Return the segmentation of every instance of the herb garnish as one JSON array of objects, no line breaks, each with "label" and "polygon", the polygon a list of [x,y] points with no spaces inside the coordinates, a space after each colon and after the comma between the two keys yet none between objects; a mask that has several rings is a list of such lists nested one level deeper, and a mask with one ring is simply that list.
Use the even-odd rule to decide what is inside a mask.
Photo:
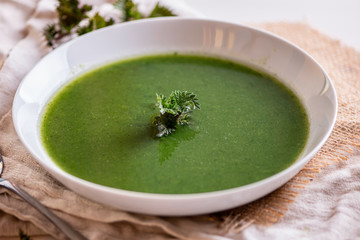
[{"label": "herb garnish", "polygon": [[119,19],[108,18],[101,16],[99,12],[93,14],[89,14],[93,8],[93,6],[86,4],[81,5],[78,0],[58,0],[58,4],[57,9],[58,19],[57,23],[49,24],[44,30],[44,34],[47,40],[48,45],[53,47],[62,41],[67,40],[75,36],[81,35],[104,27],[112,25],[118,22],[135,20],[145,18],[168,16],[175,16],[175,14],[169,9],[157,3],[149,15],[145,15],[138,11],[138,5],[131,0],[118,0],[113,4],[115,11],[121,11],[121,18]]},{"label": "herb garnish", "polygon": [[166,96],[156,94],[157,98],[157,105],[160,110],[160,115],[155,117],[153,124],[155,127],[156,134],[154,135],[157,137],[161,137],[166,136],[170,134],[175,131],[177,125],[189,125],[190,115],[195,109],[200,109],[200,105],[197,98],[195,94],[190,92],[184,91],[175,90],[170,94],[169,98],[164,97]]}]

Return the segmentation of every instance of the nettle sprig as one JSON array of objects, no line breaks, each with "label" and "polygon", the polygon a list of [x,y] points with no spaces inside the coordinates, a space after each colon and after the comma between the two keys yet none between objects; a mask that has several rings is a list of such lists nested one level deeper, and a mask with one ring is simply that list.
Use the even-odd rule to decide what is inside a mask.
[{"label": "nettle sprig", "polygon": [[175,90],[170,94],[169,99],[163,95],[156,94],[157,98],[157,105],[160,111],[160,115],[155,117],[153,124],[155,127],[155,137],[161,137],[166,136],[170,134],[176,130],[177,125],[188,125],[191,117],[191,113],[196,109],[200,109],[200,104],[195,94],[190,92],[184,91]]},{"label": "nettle sprig", "polygon": [[120,11],[121,15],[120,19],[107,18],[106,16],[101,16],[99,12],[90,14],[93,8],[93,6],[86,4],[82,4],[77,0],[58,0],[58,5],[56,9],[58,17],[57,23],[49,24],[44,30],[44,35],[46,38],[48,45],[54,47],[63,42],[77,36],[120,22],[135,20],[145,18],[168,16],[175,16],[175,14],[169,9],[157,3],[149,15],[142,14],[138,9],[138,5],[131,0],[117,0],[113,5],[115,11]]}]

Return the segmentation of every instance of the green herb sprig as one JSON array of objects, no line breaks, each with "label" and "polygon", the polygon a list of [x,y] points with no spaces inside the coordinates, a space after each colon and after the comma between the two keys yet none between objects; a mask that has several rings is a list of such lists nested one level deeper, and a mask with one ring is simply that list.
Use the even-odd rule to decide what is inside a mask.
[{"label": "green herb sprig", "polygon": [[161,137],[166,136],[170,134],[175,131],[177,125],[188,125],[190,121],[191,113],[196,109],[200,109],[200,104],[195,94],[190,92],[184,91],[175,90],[170,94],[169,98],[165,97],[166,96],[156,94],[157,98],[157,105],[160,110],[160,115],[155,117],[153,124],[155,127],[155,137]]},{"label": "green herb sprig", "polygon": [[138,5],[133,2],[132,0],[119,0],[114,3],[114,7],[122,12],[122,15],[121,20],[125,22],[126,21],[137,20],[143,18],[142,14],[138,11]]},{"label": "green herb sprig", "polygon": [[116,11],[121,11],[122,14],[120,19],[106,18],[105,16],[101,16],[97,11],[92,17],[89,13],[93,8],[93,6],[87,4],[81,5],[78,0],[58,0],[58,5],[56,9],[58,17],[57,23],[49,24],[44,30],[44,35],[49,46],[55,47],[60,42],[89,32],[108,26],[112,25],[118,22],[128,21],[147,18],[166,16],[175,16],[175,14],[169,9],[157,3],[149,15],[142,14],[138,9],[138,5],[131,0],[117,0],[113,5]]}]

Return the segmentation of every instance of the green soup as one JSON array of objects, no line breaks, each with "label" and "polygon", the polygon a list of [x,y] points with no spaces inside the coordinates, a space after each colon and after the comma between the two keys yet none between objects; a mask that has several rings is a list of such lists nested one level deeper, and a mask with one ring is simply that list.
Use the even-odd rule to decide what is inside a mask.
[{"label": "green soup", "polygon": [[[45,110],[41,124],[41,135],[43,144],[51,157],[59,167],[71,174],[92,182],[116,188],[142,192],[175,194],[207,192],[237,187],[258,181],[279,172],[292,164],[302,151],[308,136],[308,121],[304,109],[295,95],[278,81],[269,76],[232,62],[213,58],[196,56],[175,55],[143,57],[119,62],[98,68],[79,77],[61,89],[50,102]],[[181,126],[171,135],[156,140],[152,136],[152,121],[158,112],[156,106],[156,93],[168,96],[174,90],[183,90],[194,92],[198,97],[202,108],[193,112],[191,125]]]}]

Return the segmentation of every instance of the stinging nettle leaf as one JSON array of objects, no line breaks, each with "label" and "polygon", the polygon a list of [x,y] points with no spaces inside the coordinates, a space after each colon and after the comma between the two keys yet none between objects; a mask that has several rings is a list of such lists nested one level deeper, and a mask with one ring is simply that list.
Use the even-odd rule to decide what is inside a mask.
[{"label": "stinging nettle leaf", "polygon": [[160,115],[156,117],[153,123],[156,132],[155,135],[157,137],[161,137],[166,136],[170,134],[175,131],[177,125],[188,125],[190,121],[190,114],[196,109],[200,109],[200,105],[198,99],[195,94],[190,92],[184,91],[175,90],[170,94],[169,99],[162,95],[156,94],[157,100],[157,107],[159,107]]},{"label": "stinging nettle leaf", "polygon": [[90,5],[86,4],[82,4],[77,0],[58,0],[58,4],[56,9],[58,17],[58,23],[51,24],[44,28],[43,33],[47,41],[48,45],[54,48],[65,41],[69,40],[75,36],[80,35],[108,26],[112,25],[120,21],[129,21],[143,18],[167,16],[175,16],[170,10],[163,6],[156,4],[150,15],[147,16],[142,14],[138,9],[138,5],[131,0],[118,0],[113,4],[114,8],[122,12],[122,16],[121,19],[112,19],[106,20],[106,17],[96,13],[93,17],[88,14],[94,8]]}]

